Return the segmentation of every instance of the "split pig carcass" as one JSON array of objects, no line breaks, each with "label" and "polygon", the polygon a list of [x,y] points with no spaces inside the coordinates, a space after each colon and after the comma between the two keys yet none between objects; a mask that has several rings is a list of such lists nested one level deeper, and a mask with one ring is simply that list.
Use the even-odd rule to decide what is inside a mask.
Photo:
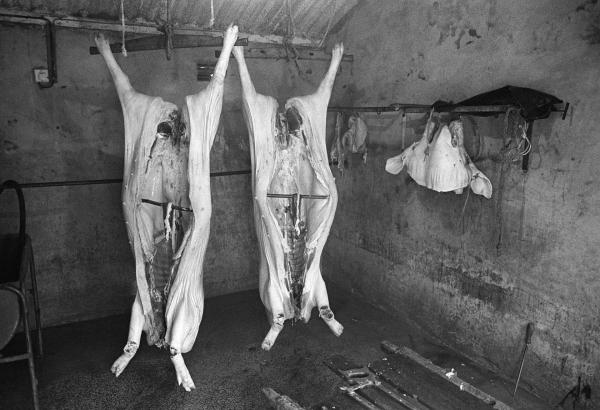
[{"label": "split pig carcass", "polygon": [[306,96],[290,98],[281,112],[275,98],[257,93],[252,82],[246,65],[242,48],[235,46],[233,52],[238,64],[242,86],[244,115],[249,131],[251,153],[255,224],[260,249],[259,290],[271,327],[262,343],[262,349],[270,350],[287,319],[309,321],[313,307],[318,307],[320,316],[336,336],[342,335],[343,327],[335,318],[330,306],[326,287],[321,272],[320,260],[335,214],[337,203],[337,192],[334,179],[329,166],[326,145],[326,122],[327,108],[337,71],[343,55],[343,46],[339,44],[333,48],[330,67],[315,93]]},{"label": "split pig carcass", "polygon": [[139,346],[142,331],[146,332],[148,344],[169,349],[179,384],[189,391],[195,386],[181,354],[190,351],[196,339],[203,312],[204,299],[202,266],[209,235],[211,211],[210,170],[209,156],[221,115],[224,80],[232,48],[237,38],[238,26],[230,26],[224,33],[223,49],[208,87],[196,94],[187,96],[182,111],[175,105],[160,98],[145,95],[134,90],[127,76],[118,65],[105,38],[101,35],[96,36],[96,44],[107,65],[115,85],[123,111],[125,132],[124,177],[122,191],[122,201],[127,230],[135,261],[137,292],[132,308],[128,340],[122,355],[112,364],[111,371],[118,377],[134,356]]},{"label": "split pig carcass", "polygon": [[452,191],[460,195],[468,185],[474,193],[490,200],[492,193],[492,185],[489,179],[478,169],[470,158],[464,146],[464,138],[462,121],[458,120],[452,121],[449,125],[441,124],[435,132],[436,124],[430,119],[426,125],[424,133],[421,139],[410,146],[399,155],[387,160],[385,170],[392,174],[399,174],[406,165],[408,174],[418,184],[438,192],[448,192]]}]

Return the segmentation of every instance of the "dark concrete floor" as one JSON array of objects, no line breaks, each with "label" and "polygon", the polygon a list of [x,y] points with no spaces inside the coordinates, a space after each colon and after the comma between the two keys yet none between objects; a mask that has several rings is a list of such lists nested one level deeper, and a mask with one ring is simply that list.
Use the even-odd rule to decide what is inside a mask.
[{"label": "dark concrete floor", "polygon": [[[197,388],[189,394],[177,386],[175,374],[166,351],[143,345],[122,375],[117,380],[109,371],[110,366],[119,354],[128,333],[128,314],[47,329],[44,330],[45,355],[38,365],[38,373],[41,408],[48,409],[267,409],[269,405],[261,392],[262,387],[269,386],[308,407],[333,398],[345,408],[355,408],[354,404],[339,393],[340,378],[323,365],[323,360],[334,354],[342,354],[363,365],[386,355],[379,349],[380,342],[385,339],[399,345],[409,346],[442,367],[456,367],[461,377],[518,409],[548,409],[547,404],[525,392],[519,393],[520,400],[514,403],[511,398],[511,384],[488,371],[484,370],[424,335],[417,327],[387,314],[340,291],[329,292],[336,317],[345,327],[345,333],[337,339],[315,314],[309,324],[287,322],[274,347],[268,352],[260,350],[260,344],[269,327],[256,290],[206,300],[204,318],[193,350],[184,357]],[[30,393],[26,361],[0,365],[0,409],[30,408]]]}]

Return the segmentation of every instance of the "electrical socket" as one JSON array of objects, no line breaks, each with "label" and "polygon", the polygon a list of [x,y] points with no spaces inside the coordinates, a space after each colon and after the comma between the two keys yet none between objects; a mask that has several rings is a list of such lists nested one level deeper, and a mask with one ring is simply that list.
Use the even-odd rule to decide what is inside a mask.
[{"label": "electrical socket", "polygon": [[33,69],[35,83],[50,83],[48,69],[42,68],[35,68],[37,69]]}]

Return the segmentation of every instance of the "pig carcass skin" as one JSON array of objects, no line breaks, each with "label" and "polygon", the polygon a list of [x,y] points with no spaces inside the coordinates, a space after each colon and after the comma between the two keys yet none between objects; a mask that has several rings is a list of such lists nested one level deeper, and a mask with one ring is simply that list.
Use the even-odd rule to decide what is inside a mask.
[{"label": "pig carcass skin", "polygon": [[188,392],[195,387],[181,354],[190,351],[196,338],[203,312],[204,299],[202,269],[209,234],[211,209],[210,172],[209,154],[216,134],[222,108],[223,84],[231,50],[237,38],[237,26],[230,26],[225,32],[223,49],[209,85],[197,94],[186,97],[184,109],[180,111],[174,104],[136,92],[112,55],[107,40],[101,35],[96,36],[96,42],[113,78],[122,107],[125,129],[124,177],[122,191],[123,209],[130,243],[135,259],[137,293],[132,309],[128,340],[123,353],[113,364],[111,371],[118,377],[135,354],[139,345],[142,331],[146,332],[148,344],[169,348],[178,381]]},{"label": "pig carcass skin", "polygon": [[313,307],[318,307],[320,316],[337,337],[342,333],[343,327],[335,318],[330,307],[326,287],[321,274],[320,260],[333,220],[337,204],[337,190],[328,162],[325,133],[327,108],[336,73],[343,54],[343,46],[339,44],[334,47],[330,67],[315,94],[289,99],[285,105],[285,112],[279,112],[276,99],[256,92],[247,69],[242,48],[234,47],[233,53],[237,60],[242,84],[244,116],[249,130],[251,153],[255,224],[260,249],[259,290],[271,327],[262,344],[263,349],[270,350],[287,319],[309,321]]}]

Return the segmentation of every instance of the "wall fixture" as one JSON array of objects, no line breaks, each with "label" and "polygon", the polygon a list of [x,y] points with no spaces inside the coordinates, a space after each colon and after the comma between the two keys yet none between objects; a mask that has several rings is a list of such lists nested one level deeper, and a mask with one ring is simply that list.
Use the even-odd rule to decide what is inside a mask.
[{"label": "wall fixture", "polygon": [[38,84],[40,88],[50,88],[56,83],[57,79],[55,29],[54,20],[46,17],[35,17],[12,15],[0,13],[0,21],[17,24],[36,25],[41,25],[45,27],[46,58],[47,62],[46,67],[37,67],[33,69],[34,81]]}]

